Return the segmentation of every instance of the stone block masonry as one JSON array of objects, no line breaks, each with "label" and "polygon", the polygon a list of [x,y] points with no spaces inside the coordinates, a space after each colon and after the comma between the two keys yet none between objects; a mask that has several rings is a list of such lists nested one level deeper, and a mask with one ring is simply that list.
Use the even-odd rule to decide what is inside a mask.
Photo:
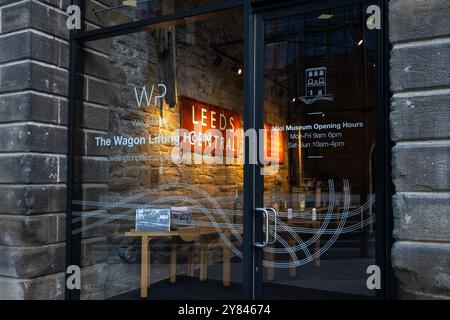
[{"label": "stone block masonry", "polygon": [[391,89],[393,94],[390,114],[392,139],[396,144],[393,150],[393,176],[396,192],[393,199],[394,213],[394,236],[396,240],[392,252],[393,266],[399,281],[401,299],[450,299],[450,169],[450,63],[450,28],[446,17],[450,11],[450,2],[446,0],[390,0],[389,10],[390,38],[393,45],[391,56]]},{"label": "stone block masonry", "polygon": [[1,201],[0,208],[0,299],[64,299],[65,200],[66,160],[68,69],[68,34],[65,27],[65,11],[60,7],[60,1],[0,1],[0,8],[0,194]]},{"label": "stone block masonry", "polygon": [[[0,299],[64,299],[66,201],[67,133],[68,98],[69,32],[66,27],[68,0],[24,0],[16,1],[0,0],[0,199]],[[93,251],[94,245],[102,242],[104,238],[98,237],[83,242],[83,264],[99,264],[104,257]],[[86,115],[88,128],[98,129],[99,118],[104,117],[105,110],[92,107]],[[98,288],[93,287],[85,293],[93,298],[98,297]],[[102,182],[102,168],[98,168],[93,182]],[[95,267],[84,271],[85,275],[93,274]],[[88,22],[87,28],[97,28],[96,23]],[[96,48],[91,48],[91,54],[96,54]],[[102,86],[93,81],[92,85]]]}]

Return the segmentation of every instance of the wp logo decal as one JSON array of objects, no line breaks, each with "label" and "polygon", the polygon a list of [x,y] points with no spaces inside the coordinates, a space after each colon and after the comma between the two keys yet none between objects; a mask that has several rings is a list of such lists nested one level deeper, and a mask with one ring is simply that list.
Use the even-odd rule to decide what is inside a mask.
[{"label": "wp logo decal", "polygon": [[145,96],[145,100],[144,102],[146,103],[147,109],[150,108],[152,101],[154,97],[154,106],[157,107],[158,105],[158,101],[161,100],[160,105],[162,109],[162,106],[163,100],[167,93],[167,87],[163,84],[159,84],[157,85],[158,89],[158,95],[155,94],[155,85],[152,85],[148,96],[146,86],[143,86],[142,90],[139,95],[138,90],[135,86],[134,90],[136,101],[136,102],[139,108],[142,104]]}]

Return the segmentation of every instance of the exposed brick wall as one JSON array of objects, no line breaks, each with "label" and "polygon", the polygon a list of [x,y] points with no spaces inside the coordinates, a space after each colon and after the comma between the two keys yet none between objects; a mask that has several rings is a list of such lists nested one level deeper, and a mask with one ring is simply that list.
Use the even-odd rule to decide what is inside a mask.
[{"label": "exposed brick wall", "polygon": [[450,112],[450,26],[446,17],[450,9],[450,2],[446,0],[391,0],[389,8],[390,38],[393,45],[391,56],[391,87],[393,94],[391,109],[391,126],[392,138],[396,144],[393,150],[393,175],[396,191],[393,201],[394,205],[394,235],[397,241],[394,245],[392,255],[394,268],[400,284],[400,297],[422,299],[429,298],[450,299]]}]

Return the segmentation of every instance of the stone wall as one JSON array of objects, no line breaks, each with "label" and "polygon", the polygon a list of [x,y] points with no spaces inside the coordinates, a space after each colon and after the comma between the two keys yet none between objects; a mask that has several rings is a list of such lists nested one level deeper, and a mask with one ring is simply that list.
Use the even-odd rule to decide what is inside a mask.
[{"label": "stone wall", "polygon": [[393,177],[396,189],[396,193],[393,199],[394,211],[394,235],[396,240],[392,252],[393,266],[400,284],[400,297],[418,299],[449,299],[450,294],[450,119],[450,26],[446,17],[450,9],[450,2],[446,0],[391,0],[389,8],[390,37],[393,47],[391,54],[391,89],[393,93],[391,109],[391,128],[392,138],[395,143],[393,150]]},{"label": "stone wall", "polygon": [[0,6],[0,199],[0,299],[64,299],[64,265],[66,169],[67,107],[69,48],[65,9],[69,1],[17,1],[1,0]]},{"label": "stone wall", "polygon": [[[70,4],[70,0],[50,0],[30,1],[0,0],[0,7],[0,193],[0,265],[0,299],[64,299],[65,278],[66,172],[68,102],[69,32],[66,26],[66,9]],[[93,267],[84,270],[84,275],[93,275],[99,268],[98,264],[104,257],[93,251],[104,235],[91,232],[92,239],[82,242],[82,263]],[[92,108],[85,113],[87,127],[105,131],[98,120],[103,110]],[[99,83],[90,77],[92,99],[99,99],[102,93]],[[88,29],[98,28],[100,24],[90,10],[84,27]],[[101,51],[108,44],[100,41],[100,48],[90,48],[87,53],[94,57],[102,56]],[[112,4],[110,0],[95,1],[95,6],[103,8]],[[76,165],[89,168],[88,159],[77,159]],[[99,171],[89,182],[97,182],[103,171]],[[95,292],[96,288],[88,288],[87,293]]]}]

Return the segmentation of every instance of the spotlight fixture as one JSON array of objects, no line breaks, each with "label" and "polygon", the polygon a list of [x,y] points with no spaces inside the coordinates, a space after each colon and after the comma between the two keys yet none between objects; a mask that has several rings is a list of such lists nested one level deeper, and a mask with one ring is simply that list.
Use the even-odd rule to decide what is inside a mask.
[{"label": "spotlight fixture", "polygon": [[334,16],[335,15],[324,13],[322,14],[317,18],[323,20],[328,20],[334,17]]},{"label": "spotlight fixture", "polygon": [[243,70],[242,67],[239,67],[235,65],[235,66],[231,68],[231,70],[234,74],[235,73],[239,75],[242,75],[243,74]]},{"label": "spotlight fixture", "polygon": [[296,102],[296,98],[295,96],[292,100],[293,104],[294,103]]},{"label": "spotlight fixture", "polygon": [[123,6],[137,6],[137,1],[135,0],[124,0],[122,3]]},{"label": "spotlight fixture", "polygon": [[364,41],[362,38],[358,43],[357,45],[360,46],[362,46],[364,42]]}]

